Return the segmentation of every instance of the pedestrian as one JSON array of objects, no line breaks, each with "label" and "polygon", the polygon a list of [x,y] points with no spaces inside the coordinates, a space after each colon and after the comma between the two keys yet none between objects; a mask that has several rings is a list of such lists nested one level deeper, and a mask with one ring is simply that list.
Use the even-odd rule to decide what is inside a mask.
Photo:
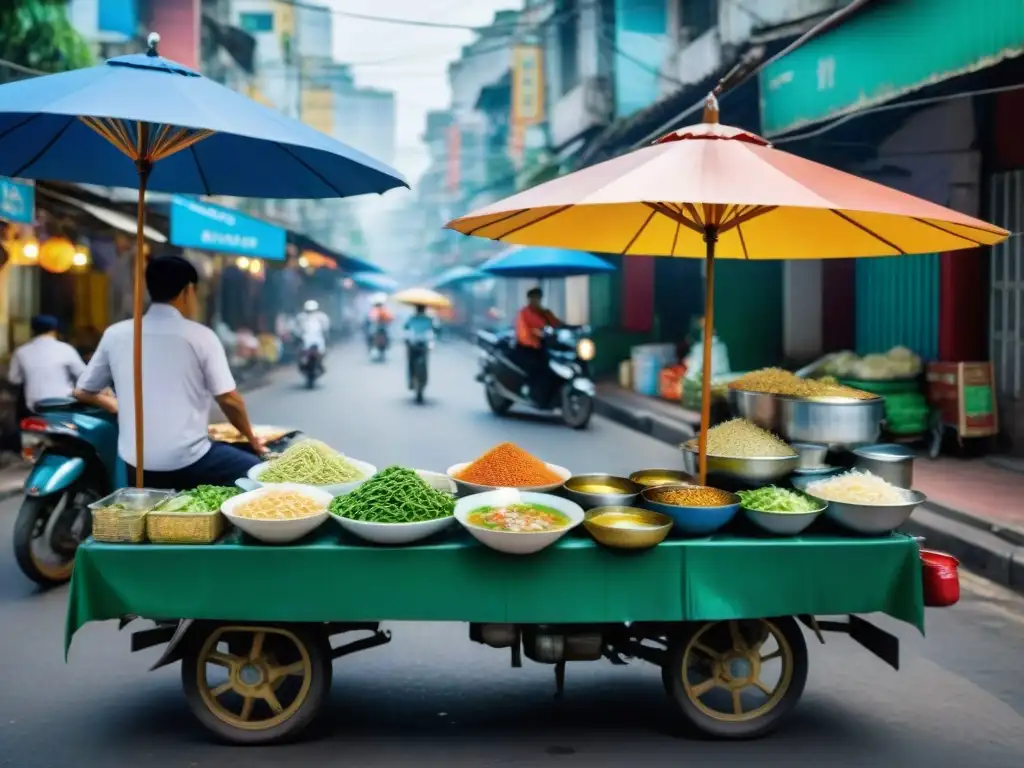
[{"label": "pedestrian", "polygon": [[50,315],[37,315],[31,319],[32,340],[21,346],[13,353],[7,378],[12,385],[24,387],[24,397],[28,409],[34,412],[38,402],[48,399],[71,398],[76,380],[84,372],[86,365],[74,347],[58,339],[58,320]]},{"label": "pedestrian", "polygon": [[[145,413],[144,485],[153,488],[188,489],[204,484],[229,485],[246,474],[267,450],[252,428],[242,396],[238,393],[225,351],[214,331],[192,320],[199,310],[196,289],[199,279],[196,269],[184,258],[173,256],[153,259],[146,269],[146,284],[152,304],[142,320],[143,386]],[[108,407],[97,394],[112,385],[119,398],[119,457],[128,465],[129,477],[134,475],[136,462],[133,363],[133,322],[127,320],[107,328],[93,357],[80,378],[75,394],[82,402]],[[253,454],[223,443],[212,443],[208,434],[209,415],[214,400],[230,422],[249,441]]]}]

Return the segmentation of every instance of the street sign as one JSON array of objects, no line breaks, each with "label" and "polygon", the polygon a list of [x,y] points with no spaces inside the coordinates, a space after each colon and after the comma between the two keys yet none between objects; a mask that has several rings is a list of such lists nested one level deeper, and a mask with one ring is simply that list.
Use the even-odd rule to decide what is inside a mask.
[{"label": "street sign", "polygon": [[0,176],[0,219],[13,223],[24,224],[31,224],[34,219],[34,212],[35,190],[33,184],[15,180]]},{"label": "street sign", "polygon": [[179,247],[230,253],[270,260],[284,260],[286,252],[286,230],[231,209],[181,196],[174,196],[171,203],[170,230],[170,242]]}]

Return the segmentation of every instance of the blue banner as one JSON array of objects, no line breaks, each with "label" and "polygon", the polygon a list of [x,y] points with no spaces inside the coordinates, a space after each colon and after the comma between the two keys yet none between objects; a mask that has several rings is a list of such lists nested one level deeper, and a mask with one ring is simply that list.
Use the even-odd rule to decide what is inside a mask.
[{"label": "blue banner", "polygon": [[286,230],[230,209],[180,196],[174,196],[171,203],[170,230],[170,242],[180,247],[231,253],[270,260],[284,260],[286,253]]},{"label": "blue banner", "polygon": [[34,185],[14,180],[4,177],[0,177],[0,218],[9,222],[23,224],[31,224],[34,219],[34,212],[35,192]]}]

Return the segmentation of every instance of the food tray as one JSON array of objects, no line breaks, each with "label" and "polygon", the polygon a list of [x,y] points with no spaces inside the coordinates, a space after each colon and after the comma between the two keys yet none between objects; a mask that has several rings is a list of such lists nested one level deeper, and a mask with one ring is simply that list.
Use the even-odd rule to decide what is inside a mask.
[{"label": "food tray", "polygon": [[148,513],[145,517],[146,534],[150,542],[160,544],[207,544],[215,542],[225,530],[225,520],[218,509],[212,512],[168,512],[160,511]]},{"label": "food tray", "polygon": [[[176,495],[173,491],[147,489],[126,488],[117,491],[98,501],[88,505],[92,513],[92,536],[96,541],[112,543],[142,543],[146,536],[146,516],[153,507],[164,499]],[[122,508],[111,508],[118,504]]]}]

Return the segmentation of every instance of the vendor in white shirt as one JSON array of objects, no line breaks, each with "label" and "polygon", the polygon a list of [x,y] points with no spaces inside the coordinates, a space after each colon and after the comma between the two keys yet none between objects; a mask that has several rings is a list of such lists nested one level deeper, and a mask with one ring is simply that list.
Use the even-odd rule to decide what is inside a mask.
[{"label": "vendor in white shirt", "polygon": [[8,379],[11,384],[24,387],[24,394],[27,407],[34,411],[38,402],[49,399],[67,398],[72,395],[75,382],[87,367],[78,352],[70,345],[57,339],[58,321],[54,317],[47,315],[37,315],[30,320],[34,338],[20,347],[13,353],[8,373]]},{"label": "vendor in white shirt", "polygon": [[[196,316],[198,272],[187,260],[175,256],[153,259],[146,269],[146,284],[152,303],[143,320],[143,372],[145,432],[144,485],[153,488],[190,489],[202,484],[231,485],[260,460],[254,455],[224,443],[212,443],[208,436],[209,414],[215,400],[231,424],[243,434],[259,455],[267,451],[253,430],[221,344],[212,330],[189,319]],[[132,321],[124,321],[108,328],[77,386],[75,396],[83,402],[111,409],[99,393],[112,385],[119,399],[119,456],[128,466],[128,477],[134,476],[136,462],[133,384]]]}]

